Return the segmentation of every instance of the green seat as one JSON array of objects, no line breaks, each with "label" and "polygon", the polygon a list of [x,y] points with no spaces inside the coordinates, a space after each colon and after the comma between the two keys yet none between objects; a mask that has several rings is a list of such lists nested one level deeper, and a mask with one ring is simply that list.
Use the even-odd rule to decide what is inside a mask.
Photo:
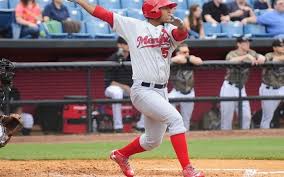
[{"label": "green seat", "polygon": [[62,23],[54,20],[50,20],[52,21],[44,22],[43,25],[44,29],[48,38],[68,38],[68,34],[63,32],[63,30]]}]

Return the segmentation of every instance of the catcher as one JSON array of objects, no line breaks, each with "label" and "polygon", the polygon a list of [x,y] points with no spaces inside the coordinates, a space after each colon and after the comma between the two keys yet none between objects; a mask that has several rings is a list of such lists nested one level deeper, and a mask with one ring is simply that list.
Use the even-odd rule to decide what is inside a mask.
[{"label": "catcher", "polygon": [[22,125],[20,119],[21,121],[21,116],[18,114],[12,114],[8,116],[6,115],[1,115],[0,118],[0,148],[4,147],[10,140],[11,138],[17,131],[21,129]]},{"label": "catcher", "polygon": [[[10,140],[13,135],[19,130],[21,129],[22,125],[21,120],[21,116],[18,114],[11,114],[9,115],[1,115],[0,118],[0,148],[5,146]],[[1,59],[0,62],[0,72],[1,88],[2,90],[0,91],[1,93],[0,105],[2,106],[2,104],[6,102],[5,100],[9,98],[7,95],[10,91],[11,82],[14,75],[13,69],[14,69],[12,62],[6,59]]]}]

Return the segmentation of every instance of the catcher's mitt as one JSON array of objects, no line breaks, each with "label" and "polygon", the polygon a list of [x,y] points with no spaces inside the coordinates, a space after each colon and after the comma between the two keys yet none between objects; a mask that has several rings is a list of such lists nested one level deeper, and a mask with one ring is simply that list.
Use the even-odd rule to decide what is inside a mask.
[{"label": "catcher's mitt", "polygon": [[12,114],[9,116],[5,115],[1,115],[0,118],[0,148],[5,146],[9,141],[14,134],[20,129],[22,128],[21,117],[19,114]]}]

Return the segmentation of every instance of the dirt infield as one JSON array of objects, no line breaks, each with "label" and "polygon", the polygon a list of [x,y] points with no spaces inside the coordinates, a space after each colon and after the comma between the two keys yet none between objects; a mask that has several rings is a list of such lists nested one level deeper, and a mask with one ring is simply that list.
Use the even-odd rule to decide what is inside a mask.
[{"label": "dirt infield", "polygon": [[[0,160],[0,165],[1,169],[0,173],[0,177],[122,177],[122,176],[117,166],[111,160],[63,160],[41,161],[12,161]],[[193,164],[199,169],[203,169],[206,174],[206,177],[284,177],[284,161],[260,160],[192,160]],[[58,142],[62,143],[71,142],[90,142],[111,141],[120,140],[127,141],[132,139],[138,134],[95,134],[91,135],[46,136],[14,137],[11,143],[36,143],[51,143]],[[181,176],[179,165],[177,161],[168,159],[164,160],[149,160],[135,159],[130,161],[135,170],[138,177],[168,177]],[[206,131],[202,132],[192,132],[186,135],[191,139],[214,138],[258,137],[284,137],[284,130],[252,130],[248,131],[234,131],[220,132],[222,131],[210,132]]]},{"label": "dirt infield", "polygon": [[[78,135],[55,135],[33,136],[28,136],[30,137],[22,136],[17,136],[12,138],[10,142],[13,143],[59,143],[82,142],[100,142],[125,141],[129,141],[136,137],[139,133],[123,133],[121,134],[100,134]],[[252,137],[284,137],[284,129],[273,129],[269,130],[245,130],[223,131],[194,131],[186,134],[189,139],[205,139],[212,138],[210,139],[217,138],[229,138]],[[166,134],[164,139],[169,139],[168,134]]]},{"label": "dirt infield", "polygon": [[[0,165],[2,168],[0,174],[1,177],[122,177],[122,176],[118,168],[112,161],[108,160],[103,161],[101,160],[69,160],[67,161],[0,161]],[[197,168],[203,169],[207,177],[280,177],[284,176],[284,161],[272,161],[228,160],[194,160],[193,162]],[[136,170],[137,177],[168,177],[181,176],[179,165],[176,160],[142,160],[136,159],[130,162]]]}]

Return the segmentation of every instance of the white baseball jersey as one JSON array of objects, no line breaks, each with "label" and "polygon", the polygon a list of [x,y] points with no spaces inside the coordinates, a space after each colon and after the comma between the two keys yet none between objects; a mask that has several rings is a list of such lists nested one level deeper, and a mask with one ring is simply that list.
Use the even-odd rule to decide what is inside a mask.
[{"label": "white baseball jersey", "polygon": [[146,21],[144,21],[119,15],[114,13],[114,22],[113,29],[115,32],[126,40],[129,46],[130,53],[133,73],[133,80],[140,80],[146,82],[152,82],[158,84],[164,84],[168,81],[170,73],[170,60],[173,52],[181,41],[177,41],[173,38],[172,34],[172,30],[176,28],[174,25],[170,24],[160,25],[156,27]]}]

